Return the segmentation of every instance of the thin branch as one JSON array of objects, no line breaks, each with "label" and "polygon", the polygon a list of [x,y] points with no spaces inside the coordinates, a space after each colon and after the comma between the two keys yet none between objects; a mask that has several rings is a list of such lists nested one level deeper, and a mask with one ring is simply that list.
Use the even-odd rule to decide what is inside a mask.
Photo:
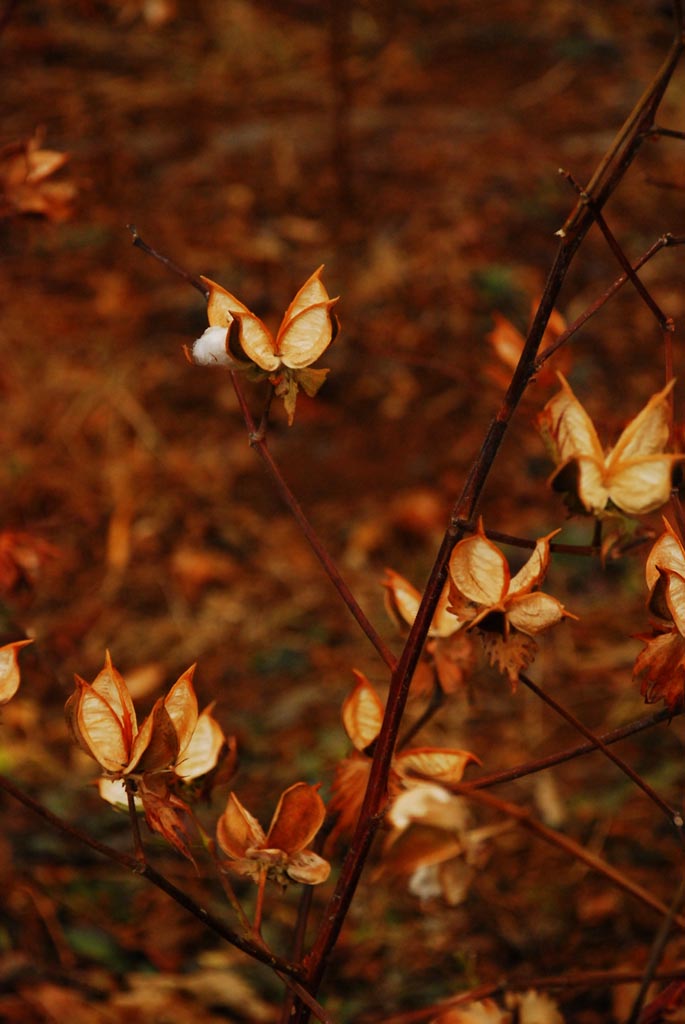
[{"label": "thin branch", "polygon": [[[533,817],[530,811],[510,802],[501,800],[486,792],[472,790],[461,784],[454,783],[446,786],[451,792],[468,797],[516,820],[525,828],[541,838],[549,844],[555,846],[599,873],[613,884],[665,918],[670,916],[669,907],[643,887],[571,838],[549,828]],[[671,918],[680,930],[685,931],[685,917],[677,913]]]},{"label": "thin branch", "polygon": [[134,852],[136,859],[141,866],[146,865],[146,858],[143,846],[136,806],[135,805],[135,793],[133,780],[129,778],[125,782],[125,787],[128,807],[128,811],[134,842]]},{"label": "thin branch", "polygon": [[259,455],[278,492],[299,526],[304,536],[341,598],[387,666],[391,670],[396,666],[396,659],[368,619],[308,520],[301,506],[288,485],[271,453],[266,439],[257,427],[247,404],[240,379],[235,372],[230,372],[234,388],[248,433],[251,445]]},{"label": "thin branch", "polygon": [[[553,355],[613,297],[626,283],[629,279],[629,275],[625,272],[611,284],[608,289],[563,331],[552,344],[546,347],[540,354],[535,363],[535,369],[537,373],[547,360]],[[672,235],[667,233],[655,241],[652,245],[630,268],[635,272],[640,269],[654,256],[664,248],[685,244],[685,237]]]},{"label": "thin branch", "polygon": [[219,919],[198,904],[148,863],[142,865],[137,858],[102,843],[87,833],[56,815],[16,786],[5,775],[0,775],[0,789],[29,809],[49,825],[69,838],[77,841],[135,874],[145,878],[168,895],[217,935],[255,959],[291,978],[296,978],[302,975],[302,969],[265,950],[260,946],[236,933]]},{"label": "thin branch", "polygon": [[523,673],[519,673],[519,679],[524,685],[570,724],[579,732],[596,745],[599,750],[609,759],[639,788],[654,802],[677,828],[682,828],[685,823],[680,813],[669,806],[653,788],[621,758],[609,749],[607,745],[575,716]]},{"label": "thin branch", "polygon": [[[562,751],[499,771],[490,773],[461,784],[466,788],[482,789],[517,780],[593,752],[600,749],[594,740]],[[673,717],[683,713],[682,709],[673,712],[666,707],[659,711],[597,737],[606,745],[612,744],[663,722],[670,722]]]},{"label": "thin branch", "polygon": [[397,746],[398,749],[404,749],[411,741],[431,719],[443,705],[445,701],[445,693],[436,675],[430,699],[425,709],[413,723],[399,740]]},{"label": "thin branch", "polygon": [[685,140],[685,132],[683,131],[665,128],[654,125],[649,131],[648,134],[650,138],[663,137]]},{"label": "thin branch", "polygon": [[681,877],[677,891],[672,901],[668,917],[664,919],[654,941],[641,983],[626,1024],[638,1024],[639,1016],[649,989],[662,957],[676,917],[680,912],[685,902],[685,877]]},{"label": "thin branch", "polygon": [[[676,0],[673,6],[675,26],[674,38],[667,56],[619,131],[610,148],[598,166],[585,190],[592,198],[596,208],[601,209],[620,181],[633,160],[638,149],[649,135],[650,128],[655,123],[657,110],[666,88],[672,77],[685,45],[682,34],[683,5]],[[585,217],[584,204],[580,201],[558,233],[562,239],[578,230]]]},{"label": "thin branch", "polygon": [[674,331],[674,325],[672,318],[666,316],[660,308],[636,273],[618,241],[608,225],[601,211],[596,207],[592,198],[576,181],[569,172],[561,170],[560,172],[577,191],[582,201],[588,205],[592,211],[594,220],[605,238],[611,250],[638,293],[655,317],[661,329],[665,331]]},{"label": "thin branch", "polygon": [[[247,430],[250,444],[257,452],[283,500],[297,522],[304,536],[342,599],[391,672],[395,668],[397,660],[368,619],[311,525],[272,456],[266,440],[269,413],[274,393],[273,386],[269,391],[258,427],[248,406],[238,373],[231,371],[232,382]],[[133,236],[133,244],[162,264],[202,293],[206,300],[210,291],[202,280],[189,272],[170,258],[144,242],[134,225],[127,225]]]},{"label": "thin branch", "polygon": [[190,273],[184,268],[170,258],[148,245],[139,234],[135,225],[129,224],[127,226],[133,237],[133,245],[152,257],[174,273],[176,275],[196,289],[207,299],[209,294],[209,289],[199,277]]},{"label": "thin branch", "polygon": [[[594,543],[587,545],[567,544],[559,542],[550,542],[549,548],[551,552],[588,557],[600,557],[602,548]],[[487,538],[496,542],[519,548],[534,550],[537,542],[529,538],[525,538],[492,529],[485,529],[484,533]],[[474,533],[479,528],[472,522],[459,520],[457,526],[466,533]]]}]

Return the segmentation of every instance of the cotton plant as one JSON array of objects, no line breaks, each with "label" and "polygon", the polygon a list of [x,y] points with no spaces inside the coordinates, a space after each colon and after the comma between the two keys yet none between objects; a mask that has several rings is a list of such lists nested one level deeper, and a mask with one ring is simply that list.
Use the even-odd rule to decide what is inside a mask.
[{"label": "cotton plant", "polygon": [[286,312],[275,336],[256,314],[224,288],[207,278],[201,278],[208,290],[207,312],[210,325],[192,347],[190,357],[196,364],[225,367],[235,372],[245,373],[250,379],[259,380],[268,379],[278,396],[283,399],[289,424],[293,422],[299,387],[311,398],[317,394],[329,371],[312,365],[326,352],[338,333],[339,325],[333,310],[339,298],[330,298],[321,278],[322,265],[308,279],[295,295]]},{"label": "cotton plant", "polygon": [[612,515],[640,516],[660,508],[670,497],[675,466],[685,459],[685,455],[665,452],[670,436],[670,397],[675,381],[671,380],[664,388],[653,396],[637,416],[629,422],[612,449],[605,453],[593,423],[562,374],[558,374],[562,389],[546,405],[538,417],[537,425],[557,465],[549,483],[554,489],[565,493],[570,510],[600,518]]},{"label": "cotton plant", "polygon": [[64,707],[67,721],[77,745],[97,763],[103,773],[99,788],[100,795],[109,803],[125,805],[138,796],[150,828],[160,833],[182,853],[191,859],[185,825],[179,814],[189,811],[181,797],[179,786],[210,775],[218,766],[222,754],[234,750],[211,713],[211,707],[200,713],[193,684],[194,666],[183,672],[166,695],[159,698],[140,725],[128,687],[107,652],[104,665],[92,684],[77,676],[75,689]]},{"label": "cotton plant", "polygon": [[514,687],[519,674],[533,659],[537,650],[536,637],[562,622],[566,618],[575,618],[558,599],[537,589],[547,573],[550,556],[550,541],[560,531],[555,531],[537,540],[532,555],[514,576],[502,551],[486,537],[481,518],[476,532],[458,543],[453,550],[449,564],[449,609],[469,630],[477,629],[481,634],[491,662],[505,672]]},{"label": "cotton plant", "polygon": [[327,881],[330,871],[330,863],[308,848],[326,819],[326,809],[317,787],[298,781],[281,794],[267,833],[258,821],[242,804],[234,792],[230,793],[225,809],[217,824],[217,844],[232,870],[259,883],[268,878],[283,888],[291,881],[314,885]]}]

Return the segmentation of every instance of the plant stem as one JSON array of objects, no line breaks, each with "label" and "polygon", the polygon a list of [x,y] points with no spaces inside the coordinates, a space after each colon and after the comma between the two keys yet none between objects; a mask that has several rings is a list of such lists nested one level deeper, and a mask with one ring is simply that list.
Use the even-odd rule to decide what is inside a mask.
[{"label": "plant stem", "polygon": [[146,859],[142,841],[136,807],[135,806],[135,795],[134,784],[131,779],[125,779],[125,786],[127,798],[129,818],[130,820],[134,843],[134,853],[137,860],[142,867],[146,864]]},{"label": "plant stem", "polygon": [[71,840],[77,841],[124,868],[147,879],[223,939],[259,961],[291,978],[298,978],[302,973],[302,969],[265,950],[261,947],[236,933],[221,921],[198,904],[148,863],[141,865],[137,858],[102,843],[87,833],[56,815],[16,786],[5,775],[0,775],[0,789],[32,811],[53,828],[61,832]]},{"label": "plant stem", "polygon": [[519,679],[524,685],[589,740],[629,778],[637,786],[656,804],[677,828],[682,828],[684,823],[681,814],[670,807],[650,785],[622,759],[611,750],[603,740],[588,728],[574,715],[538,686],[528,677],[523,673],[519,673]]},{"label": "plant stem", "polygon": [[397,660],[368,619],[308,520],[301,506],[283,476],[281,471],[271,453],[265,436],[257,429],[246,400],[240,379],[235,372],[230,372],[234,388],[248,433],[251,446],[256,450],[281,497],[293,516],[314,553],[345,604],[358,623],[389,669],[394,669]]},{"label": "plant stem", "polygon": [[674,922],[685,902],[685,877],[681,877],[679,885],[671,904],[669,914],[663,921],[654,941],[637,996],[636,997],[626,1024],[638,1024],[640,1013],[650,986],[661,959]]},{"label": "plant stem", "polygon": [[[598,856],[569,837],[549,828],[534,818],[528,810],[510,802],[501,800],[486,792],[472,790],[461,784],[451,784],[447,786],[454,793],[468,797],[513,818],[530,831],[537,835],[548,843],[561,849],[599,873],[615,885],[658,913],[666,919],[672,914],[667,905]],[[673,914],[672,919],[679,929],[685,931],[685,918],[679,914]]]},{"label": "plant stem", "polygon": [[542,295],[519,360],[500,408],[491,423],[455,506],[438,552],[416,616],[398,663],[392,675],[385,713],[357,826],[334,892],[325,911],[307,965],[308,989],[316,994],[347,913],[382,816],[387,794],[388,775],[410,684],[447,577],[448,560],[454,547],[464,534],[459,521],[474,520],[479,501],[514,412],[535,370],[536,356],[546,327],[572,260],[593,222],[594,210],[600,209],[620,182],[643,141],[645,131],[654,123],[657,108],[683,50],[681,3],[675,2],[676,31],[668,56],[614,140],[586,190],[593,200],[592,207],[579,203],[558,233],[560,240]]},{"label": "plant stem", "polygon": [[[527,762],[462,783],[465,788],[474,789],[483,789],[519,779],[595,751],[600,747],[592,741],[553,754],[546,757]],[[599,737],[604,744],[612,744],[662,722],[671,720],[675,714],[682,714],[682,711],[671,712],[667,707],[653,714],[604,734]]]},{"label": "plant stem", "polygon": [[612,252],[623,269],[627,278],[631,281],[635,289],[653,314],[662,330],[673,332],[674,326],[672,318],[666,316],[660,308],[638,276],[605,219],[601,211],[595,208],[592,198],[576,181],[570,173],[565,171],[559,171],[577,191],[582,201],[592,208],[594,220],[605,238]]},{"label": "plant stem", "polygon": [[129,224],[127,226],[133,237],[133,245],[152,257],[193,287],[200,291],[206,299],[209,294],[209,289],[200,278],[192,274],[173,260],[147,244],[139,234],[135,225]]}]

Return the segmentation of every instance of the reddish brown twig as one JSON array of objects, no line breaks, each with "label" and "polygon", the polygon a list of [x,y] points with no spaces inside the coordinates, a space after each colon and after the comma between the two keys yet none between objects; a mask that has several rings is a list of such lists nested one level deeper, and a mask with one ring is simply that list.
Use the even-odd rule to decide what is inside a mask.
[{"label": "reddish brown twig", "polygon": [[684,823],[681,814],[668,805],[658,793],[629,765],[609,748],[605,742],[582,723],[577,717],[538,686],[524,673],[519,673],[519,680],[532,692],[579,732],[592,742],[609,759],[639,788],[651,799],[677,828],[682,828]]},{"label": "reddish brown twig", "polygon": [[282,959],[233,931],[219,919],[202,907],[148,863],[143,864],[134,856],[122,852],[101,842],[79,828],[56,815],[11,782],[7,777],[0,775],[0,788],[15,800],[21,803],[53,828],[122,867],[146,879],[163,891],[216,934],[252,957],[291,978],[296,978],[301,975],[301,968]]},{"label": "reddish brown twig", "polygon": [[685,918],[680,914],[671,915],[669,907],[642,886],[568,836],[549,828],[533,817],[530,811],[517,805],[500,799],[483,791],[476,791],[460,784],[452,784],[447,787],[454,793],[468,796],[472,799],[514,819],[527,829],[549,844],[555,846],[599,873],[613,884],[655,911],[665,919],[671,919],[679,929],[685,931]]},{"label": "reddish brown twig", "polygon": [[[547,756],[494,772],[489,773],[463,783],[464,787],[476,789],[488,788],[522,778],[584,755],[597,751],[599,747],[593,740],[555,753]],[[670,722],[674,715],[683,714],[682,710],[673,712],[667,708],[606,733],[598,737],[605,745],[609,745],[645,730],[663,722]]]},{"label": "reddish brown twig", "polygon": [[368,619],[308,520],[300,504],[285,480],[282,473],[270,451],[264,432],[257,429],[245,397],[239,375],[232,372],[231,375],[234,388],[247,430],[251,446],[255,449],[281,497],[301,529],[303,535],[345,604],[390,670],[396,666],[396,659]]}]

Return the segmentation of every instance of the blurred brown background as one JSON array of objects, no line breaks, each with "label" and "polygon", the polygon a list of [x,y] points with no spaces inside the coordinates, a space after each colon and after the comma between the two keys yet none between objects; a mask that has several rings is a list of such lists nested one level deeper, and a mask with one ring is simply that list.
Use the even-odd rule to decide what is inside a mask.
[{"label": "blurred brown background", "polygon": [[[201,702],[217,699],[217,716],[239,739],[243,763],[236,787],[266,822],[282,787],[299,778],[329,783],[332,765],[347,749],[338,711],[357,667],[383,687],[384,669],[329,585],[251,452],[227,375],[186,364],[182,351],[207,325],[202,296],[132,246],[127,224],[181,265],[218,281],[273,325],[299,286],[321,262],[330,294],[340,296],[341,336],[322,362],[333,370],[315,402],[301,397],[293,428],[276,409],[270,440],[284,473],[371,619],[397,651],[400,642],[383,609],[382,572],[388,565],[422,586],[453,502],[502,392],[503,372],[486,339],[498,312],[524,330],[574,198],[558,167],[586,181],[669,47],[670,6],[656,3],[510,0],[410,3],[206,2],[20,2],[7,5],[0,41],[0,142],[7,146],[37,137],[36,147],[70,154],[50,180],[74,185],[74,203],[47,202],[42,217],[11,187],[5,150],[5,214],[0,224],[0,531],[21,532],[30,567],[0,606],[3,636],[34,635],[19,701],[3,710],[3,766],[63,811],[127,842],[125,825],[86,787],[95,767],[72,753],[60,715],[75,671],[92,679],[107,649],[146,705],[195,660]],[[525,965],[533,973],[614,961],[616,943],[638,961],[655,921],[590,878],[571,903],[562,895],[579,870],[545,850],[521,860],[530,841],[516,833],[504,843],[462,908],[424,912],[410,896],[368,882],[336,968],[360,992],[335,1011],[350,1021],[360,1007],[408,1008],[405,975],[410,942],[413,1005]],[[197,930],[176,910],[100,864],[69,872],[73,852],[13,807],[4,807],[12,822],[0,845],[0,861],[10,892],[0,943],[12,989],[7,1019],[52,1020],[35,983],[92,984],[115,1021],[120,974],[197,966]],[[646,620],[640,560],[598,567],[566,558],[552,568],[553,590],[583,619],[544,649],[537,668],[589,724],[607,728],[644,712],[629,673]],[[659,331],[640,301],[626,288],[573,343],[573,383],[607,443],[660,385],[663,373]],[[476,751],[488,772],[576,741],[570,732],[480,664],[469,702],[459,697],[437,722],[431,739]],[[603,845],[608,834],[657,891],[674,850],[654,844],[655,814],[596,759],[572,765],[556,777],[554,797],[576,837]],[[551,467],[530,422],[552,390],[533,385],[490,480],[483,506],[487,526],[534,538],[565,522],[561,501],[544,487]],[[681,141],[648,142],[606,213],[628,256],[635,259],[664,231],[682,232],[685,205]],[[615,259],[593,231],[569,276],[559,311],[571,321],[619,275]],[[642,274],[667,313],[683,316],[682,252],[663,252]],[[659,773],[670,785],[680,751],[677,722],[659,741]],[[682,129],[683,74],[677,74],[661,110],[661,124]],[[137,911],[102,930],[120,900],[120,885]],[[609,1020],[606,995],[573,1020]],[[563,539],[587,544],[592,524],[574,520]],[[502,795],[535,799],[531,781]],[[277,924],[290,922],[295,901],[288,896]],[[632,755],[649,763],[654,753],[646,740]]]}]

